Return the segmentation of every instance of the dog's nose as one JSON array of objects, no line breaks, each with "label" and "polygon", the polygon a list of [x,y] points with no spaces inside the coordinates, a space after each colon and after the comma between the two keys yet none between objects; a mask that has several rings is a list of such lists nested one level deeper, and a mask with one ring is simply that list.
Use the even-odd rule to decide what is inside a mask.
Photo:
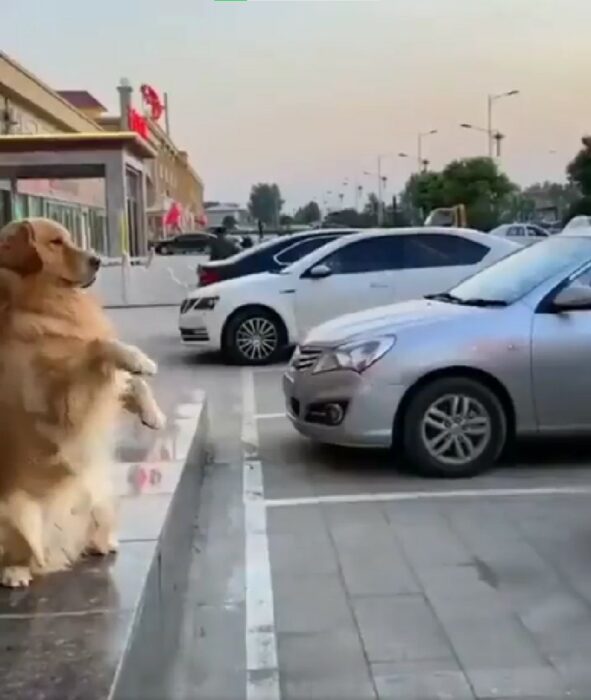
[{"label": "dog's nose", "polygon": [[91,256],[89,259],[89,265],[90,265],[92,269],[97,270],[100,268],[101,262],[100,258],[96,256]]}]

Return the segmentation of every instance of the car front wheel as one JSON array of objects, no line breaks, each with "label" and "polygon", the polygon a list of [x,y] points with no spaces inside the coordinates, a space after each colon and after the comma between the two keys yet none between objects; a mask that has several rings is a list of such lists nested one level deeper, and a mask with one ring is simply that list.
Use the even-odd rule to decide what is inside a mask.
[{"label": "car front wheel", "polygon": [[418,390],[411,400],[404,418],[404,446],[406,455],[414,467],[424,475],[453,478],[473,476],[492,467],[502,451],[507,439],[507,418],[502,405],[495,393],[482,383],[470,378],[448,377],[437,379]]},{"label": "car front wheel", "polygon": [[278,360],[284,348],[285,342],[285,334],[281,322],[271,313],[264,309],[251,309],[240,313],[230,320],[225,335],[224,350],[229,360],[236,364],[247,365],[266,365]]}]

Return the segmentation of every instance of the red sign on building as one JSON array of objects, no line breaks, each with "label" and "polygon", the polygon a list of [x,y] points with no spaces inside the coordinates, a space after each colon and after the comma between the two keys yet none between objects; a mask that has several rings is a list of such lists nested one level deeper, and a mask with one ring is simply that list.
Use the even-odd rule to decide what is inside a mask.
[{"label": "red sign on building", "polygon": [[147,141],[149,137],[148,126],[146,118],[133,108],[130,108],[129,113],[129,128]]}]

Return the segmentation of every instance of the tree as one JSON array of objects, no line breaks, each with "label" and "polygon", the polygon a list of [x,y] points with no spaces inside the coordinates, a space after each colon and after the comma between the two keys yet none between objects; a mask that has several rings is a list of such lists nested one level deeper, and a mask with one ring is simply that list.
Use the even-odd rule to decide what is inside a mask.
[{"label": "tree", "polygon": [[280,216],[279,222],[282,227],[290,227],[294,222],[294,217],[285,214]]},{"label": "tree", "polygon": [[222,222],[222,226],[230,230],[235,228],[237,223],[235,217],[231,215],[227,215],[223,218]]},{"label": "tree", "polygon": [[585,137],[582,139],[583,147],[571,162],[567,165],[567,173],[569,181],[577,186],[580,192],[584,197],[591,196],[591,137]]},{"label": "tree", "polygon": [[410,204],[414,219],[424,220],[430,210],[441,207],[451,207],[462,203],[466,206],[469,225],[484,230],[489,230],[498,224],[499,219],[507,207],[511,197],[518,189],[504,173],[500,172],[496,164],[491,158],[479,157],[452,161],[440,173],[429,171],[414,175],[409,179],[402,197],[404,208],[408,211]]},{"label": "tree", "polygon": [[296,211],[294,218],[295,221],[300,224],[311,224],[320,222],[322,217],[319,205],[314,201],[310,201],[310,202]]},{"label": "tree", "polygon": [[259,183],[252,187],[248,206],[251,214],[254,218],[267,224],[271,224],[277,226],[279,223],[279,218],[284,201],[282,200],[280,190],[277,184]]}]

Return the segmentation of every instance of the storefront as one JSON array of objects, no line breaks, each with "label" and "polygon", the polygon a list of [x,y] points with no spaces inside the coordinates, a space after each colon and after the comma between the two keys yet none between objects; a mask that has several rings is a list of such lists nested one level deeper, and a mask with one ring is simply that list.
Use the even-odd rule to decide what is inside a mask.
[{"label": "storefront", "polygon": [[[144,255],[148,248],[147,222],[145,212],[146,162],[154,157],[155,151],[139,136],[131,132],[103,133],[85,134],[56,134],[0,136],[0,223],[28,216],[46,216],[60,222],[70,230],[80,246],[91,247],[106,256],[120,256],[124,251],[133,256]],[[104,184],[104,207],[62,201],[33,194],[31,186],[19,186],[20,182],[46,181],[59,180],[101,180]]]}]

